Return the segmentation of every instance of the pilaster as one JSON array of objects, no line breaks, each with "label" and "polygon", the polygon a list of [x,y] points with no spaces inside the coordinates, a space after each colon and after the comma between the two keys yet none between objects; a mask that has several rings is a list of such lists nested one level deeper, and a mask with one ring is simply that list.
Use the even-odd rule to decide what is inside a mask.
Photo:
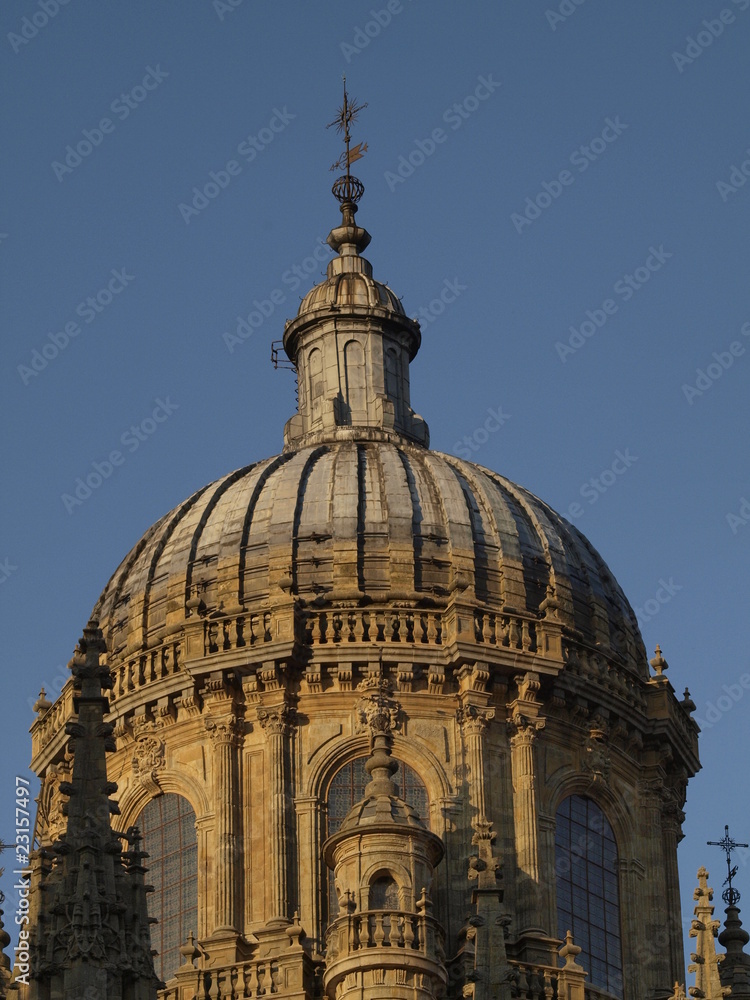
[{"label": "pilaster", "polygon": [[291,789],[288,775],[290,770],[289,743],[296,725],[296,715],[288,704],[283,702],[270,706],[261,705],[257,709],[257,718],[263,730],[268,750],[268,806],[270,814],[270,863],[269,867],[270,883],[269,916],[266,922],[270,927],[288,924],[291,915],[289,850],[291,841],[289,826],[289,817],[294,815],[290,799]]}]

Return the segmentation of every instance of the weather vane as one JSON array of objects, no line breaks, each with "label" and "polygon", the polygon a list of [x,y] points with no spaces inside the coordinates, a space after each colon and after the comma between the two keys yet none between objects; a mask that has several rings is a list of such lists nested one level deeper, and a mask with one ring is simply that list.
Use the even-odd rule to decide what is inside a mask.
[{"label": "weather vane", "polygon": [[728,875],[724,883],[727,887],[722,894],[722,898],[728,906],[735,906],[740,899],[740,892],[733,887],[732,881],[738,870],[738,866],[732,866],[731,861],[731,855],[734,850],[740,847],[748,848],[748,844],[739,843],[730,838],[728,831],[728,825],[725,825],[725,836],[721,841],[713,842],[706,842],[710,846],[719,846],[726,854]]},{"label": "weather vane", "polygon": [[350,149],[351,136],[350,126],[356,122],[359,112],[368,106],[366,102],[362,104],[357,104],[356,100],[350,99],[346,89],[346,77],[343,77],[344,86],[343,101],[334,120],[328,124],[326,128],[335,127],[337,131],[343,134],[346,150],[330,168],[331,171],[346,169],[346,174],[335,181],[332,189],[335,197],[341,202],[359,202],[364,192],[364,185],[350,173],[350,165],[363,157],[368,148],[366,142],[361,142]]}]

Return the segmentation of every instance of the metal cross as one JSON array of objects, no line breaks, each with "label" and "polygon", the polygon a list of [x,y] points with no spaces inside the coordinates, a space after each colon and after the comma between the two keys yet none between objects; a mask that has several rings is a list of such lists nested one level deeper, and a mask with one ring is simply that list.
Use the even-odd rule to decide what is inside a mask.
[{"label": "metal cross", "polygon": [[740,847],[746,848],[750,845],[734,841],[729,835],[728,830],[728,825],[725,825],[725,835],[722,840],[715,842],[706,842],[710,846],[718,846],[726,853],[728,875],[723,884],[728,887],[722,892],[722,898],[728,906],[734,906],[740,900],[740,892],[733,887],[732,881],[738,870],[738,866],[732,866],[731,859],[731,855],[734,850]]}]

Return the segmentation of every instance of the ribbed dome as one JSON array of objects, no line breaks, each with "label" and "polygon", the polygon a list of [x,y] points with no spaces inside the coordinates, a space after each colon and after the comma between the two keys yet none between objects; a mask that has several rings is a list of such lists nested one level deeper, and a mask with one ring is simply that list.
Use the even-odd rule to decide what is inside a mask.
[{"label": "ribbed dome", "polygon": [[303,299],[298,310],[298,317],[320,309],[362,307],[367,308],[380,307],[400,316],[406,316],[400,300],[390,288],[365,273],[342,273],[329,278],[312,288]]},{"label": "ribbed dome", "polygon": [[94,612],[101,624],[113,661],[157,643],[197,615],[232,614],[295,598],[301,606],[330,607],[407,602],[411,607],[440,608],[458,591],[487,611],[544,617],[552,612],[568,634],[630,665],[645,664],[645,654],[632,609],[600,556],[574,527],[529,492],[482,467],[416,446],[378,441],[341,441],[292,451],[237,471],[199,491],[156,523],[129,553],[108,584]]}]

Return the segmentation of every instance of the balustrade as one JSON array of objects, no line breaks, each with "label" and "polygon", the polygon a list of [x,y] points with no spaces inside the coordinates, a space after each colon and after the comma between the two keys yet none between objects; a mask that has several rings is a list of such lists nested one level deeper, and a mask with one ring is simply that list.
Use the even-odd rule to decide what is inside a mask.
[{"label": "balustrade", "polygon": [[345,914],[331,924],[326,935],[328,959],[335,960],[361,950],[377,948],[400,948],[417,951],[431,959],[441,961],[444,953],[444,942],[443,931],[439,923],[430,915],[397,910],[371,910],[358,913]]},{"label": "balustrade", "polygon": [[305,645],[313,646],[333,643],[395,643],[440,645],[442,641],[442,616],[438,612],[402,609],[369,609],[365,610],[359,609],[346,609],[326,611],[310,611],[305,614],[302,639]]}]

